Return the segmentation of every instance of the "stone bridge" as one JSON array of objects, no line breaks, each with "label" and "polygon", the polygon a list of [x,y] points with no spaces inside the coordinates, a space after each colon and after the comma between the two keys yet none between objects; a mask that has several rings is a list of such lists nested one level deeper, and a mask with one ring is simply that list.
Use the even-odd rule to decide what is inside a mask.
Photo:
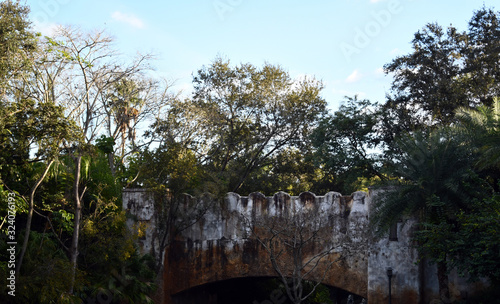
[{"label": "stone bridge", "polygon": [[[418,257],[415,249],[411,246],[410,237],[412,224],[399,224],[384,238],[375,240],[368,226],[372,195],[357,191],[349,197],[333,191],[321,196],[306,192],[294,197],[280,191],[270,198],[257,192],[246,196],[230,193],[223,200],[216,203],[207,198],[187,197],[180,207],[187,214],[202,210],[198,219],[183,227],[164,252],[164,269],[163,281],[164,303],[175,303],[175,295],[204,284],[239,278],[258,277],[276,277],[277,273],[271,262],[271,253],[265,245],[270,236],[264,233],[271,231],[265,223],[279,223],[275,219],[301,217],[308,226],[308,233],[316,232],[322,243],[305,246],[301,256],[303,264],[313,260],[322,252],[329,251],[314,269],[305,267],[304,271],[311,271],[308,280],[321,282],[326,285],[342,289],[366,299],[368,303],[387,303],[389,290],[388,268],[392,268],[392,303],[420,303],[423,288],[421,267],[417,263]],[[133,189],[124,191],[123,206],[136,216],[136,220],[149,223],[148,233],[142,241],[144,251],[149,252],[157,245],[151,196],[143,189]],[[278,261],[281,268],[298,263],[289,254],[285,254]]]}]

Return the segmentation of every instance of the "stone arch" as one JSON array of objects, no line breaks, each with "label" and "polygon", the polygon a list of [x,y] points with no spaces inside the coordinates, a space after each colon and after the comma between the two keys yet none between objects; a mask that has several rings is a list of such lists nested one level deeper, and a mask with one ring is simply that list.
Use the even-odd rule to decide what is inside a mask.
[{"label": "stone arch", "polygon": [[[235,193],[229,193],[222,204],[218,204],[216,208],[208,208],[200,220],[180,232],[165,250],[164,260],[163,285],[164,303],[173,303],[166,298],[185,289],[201,284],[239,277],[268,276],[275,275],[268,255],[252,234],[255,227],[248,229],[242,229],[242,216],[252,221],[257,218],[276,216],[276,212],[286,213],[293,208],[304,205],[320,219],[322,229],[326,230],[328,237],[337,244],[345,240],[349,250],[360,248],[357,253],[348,255],[343,261],[334,263],[322,281],[326,285],[337,287],[367,298],[370,303],[378,303],[387,298],[387,280],[385,269],[390,266],[394,269],[395,275],[393,281],[394,303],[418,303],[420,296],[420,267],[415,263],[419,257],[411,245],[411,237],[410,225],[398,232],[398,242],[391,242],[388,238],[374,239],[369,232],[367,224],[369,219],[372,194],[357,191],[348,197],[336,192],[329,192],[322,196],[317,196],[313,193],[305,192],[297,196],[291,196],[283,192],[279,192],[269,198],[257,192],[246,196],[241,196]],[[129,189],[124,191],[123,206],[139,218],[138,205],[146,205],[152,199],[150,193],[141,189]],[[212,204],[210,197],[198,198],[187,195],[181,203],[181,211],[192,212],[192,204]],[[339,249],[336,254],[344,249]]]},{"label": "stone arch", "polygon": [[[280,277],[274,276],[254,277],[242,276],[203,284],[195,286],[172,295],[172,302],[177,303],[193,303],[200,304],[225,303],[239,303],[242,301],[252,301],[252,303],[282,303],[287,297],[286,292],[277,285],[281,283]],[[339,288],[322,283],[329,291],[331,296],[338,302],[346,300],[349,295],[355,296],[355,303],[360,303],[364,297]],[[265,288],[267,283],[268,289]]]}]

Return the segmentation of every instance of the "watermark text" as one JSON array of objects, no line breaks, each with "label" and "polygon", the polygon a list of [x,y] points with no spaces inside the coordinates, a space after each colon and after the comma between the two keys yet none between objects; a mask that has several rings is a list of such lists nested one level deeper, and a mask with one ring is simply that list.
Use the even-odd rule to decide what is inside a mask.
[{"label": "watermark text", "polygon": [[7,231],[7,248],[8,258],[7,265],[8,269],[7,276],[7,282],[8,294],[11,296],[15,296],[16,288],[16,244],[17,246],[16,237],[16,228],[15,224],[16,218],[16,214],[15,193],[11,192],[8,195],[8,207],[7,224],[8,222]]},{"label": "watermark text", "polygon": [[243,0],[214,0],[213,3],[214,10],[215,10],[218,16],[221,21],[224,21],[227,14],[232,12],[236,7],[240,6],[243,2]]},{"label": "watermark text", "polygon": [[49,24],[51,18],[55,17],[60,11],[62,5],[69,3],[72,0],[42,0],[38,1],[41,10],[33,13],[33,20],[40,24]]},{"label": "watermark text", "polygon": [[394,15],[400,14],[403,10],[400,0],[390,0],[385,8],[377,11],[371,11],[370,16],[371,16],[370,21],[363,26],[359,27],[355,27],[353,37],[351,42],[343,42],[340,44],[340,48],[345,58],[346,58],[349,62],[354,54],[360,54],[362,49],[368,46],[374,38],[380,34],[384,28],[388,27],[392,20]]}]

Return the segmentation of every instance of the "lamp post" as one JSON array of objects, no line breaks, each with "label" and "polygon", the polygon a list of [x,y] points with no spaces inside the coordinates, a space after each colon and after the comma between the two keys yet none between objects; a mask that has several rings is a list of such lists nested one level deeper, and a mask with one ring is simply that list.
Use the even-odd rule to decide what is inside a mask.
[{"label": "lamp post", "polygon": [[391,280],[393,273],[393,269],[390,267],[388,267],[387,270],[387,274],[389,285],[389,304],[391,304]]}]

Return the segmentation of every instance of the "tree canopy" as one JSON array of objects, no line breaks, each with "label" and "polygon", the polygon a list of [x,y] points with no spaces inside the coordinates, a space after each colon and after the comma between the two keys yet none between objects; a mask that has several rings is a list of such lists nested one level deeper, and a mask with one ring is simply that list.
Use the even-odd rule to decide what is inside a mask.
[{"label": "tree canopy", "polygon": [[[207,173],[206,178],[213,180],[227,191],[239,192],[243,189],[256,189],[258,185],[245,185],[248,180],[269,164],[271,160],[281,154],[287,149],[300,149],[306,146],[311,132],[318,119],[325,111],[326,102],[319,95],[322,88],[321,82],[313,79],[292,80],[287,72],[282,67],[265,64],[261,69],[249,64],[232,67],[228,61],[217,58],[210,66],[200,69],[193,78],[194,90],[193,99],[173,104],[168,117],[158,120],[155,125],[157,134],[171,140],[160,147],[167,149],[177,143],[192,151],[197,157],[200,164]],[[175,125],[170,119],[175,115]],[[182,139],[174,134],[184,135]]]},{"label": "tree canopy", "polygon": [[[193,93],[187,96],[172,91],[171,83],[152,74],[154,56],[140,53],[134,59],[121,56],[104,30],[86,31],[73,26],[59,27],[49,38],[34,32],[28,17],[29,8],[18,1],[0,1],[0,201],[0,231],[9,233],[8,207],[15,209],[18,249],[16,271],[20,294],[15,303],[62,303],[93,300],[104,290],[112,295],[113,303],[150,303],[162,264],[162,251],[175,236],[181,218],[191,225],[203,211],[194,206],[188,211],[178,209],[181,193],[200,195],[208,191],[216,201],[230,191],[244,195],[259,191],[268,195],[281,191],[296,195],[306,191],[323,194],[331,190],[347,194],[370,187],[378,188],[372,224],[379,237],[402,218],[415,217],[421,220],[413,237],[421,256],[437,264],[442,299],[447,299],[447,272],[454,268],[473,279],[487,277],[498,285],[498,239],[500,175],[500,12],[483,7],[474,12],[465,31],[431,22],[415,33],[410,53],[395,58],[384,66],[386,73],[393,77],[392,86],[385,100],[376,102],[347,95],[338,109],[330,111],[322,95],[323,83],[313,77],[293,78],[286,68],[276,64],[233,63],[218,57],[192,74]],[[141,254],[134,241],[144,232],[139,226],[133,234],[127,230],[127,215],[121,204],[123,188],[146,187],[154,194],[160,246],[153,256]],[[0,236],[0,276],[8,277],[7,234]],[[15,208],[7,205],[15,195]],[[11,301],[2,293],[0,302]]]}]

